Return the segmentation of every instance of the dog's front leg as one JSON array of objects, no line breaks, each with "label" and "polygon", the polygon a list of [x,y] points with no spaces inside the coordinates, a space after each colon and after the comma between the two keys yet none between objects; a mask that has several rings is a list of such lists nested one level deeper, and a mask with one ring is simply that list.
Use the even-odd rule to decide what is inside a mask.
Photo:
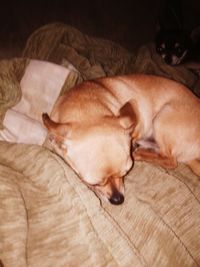
[{"label": "dog's front leg", "polygon": [[146,161],[155,164],[157,164],[165,168],[169,169],[173,169],[177,167],[177,161],[173,157],[169,157],[162,155],[157,151],[154,151],[156,150],[150,148],[138,147],[133,153],[133,158],[137,161]]},{"label": "dog's front leg", "polygon": [[196,175],[200,177],[200,159],[194,159],[194,160],[187,162],[186,163],[187,167],[188,165],[189,167]]}]

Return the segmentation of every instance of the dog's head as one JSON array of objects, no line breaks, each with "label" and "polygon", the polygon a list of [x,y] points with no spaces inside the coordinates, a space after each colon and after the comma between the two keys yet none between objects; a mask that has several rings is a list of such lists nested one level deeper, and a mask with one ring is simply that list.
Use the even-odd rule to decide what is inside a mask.
[{"label": "dog's head", "polygon": [[178,65],[184,62],[187,58],[188,54],[192,48],[192,44],[191,40],[189,36],[185,31],[179,30],[169,30],[163,29],[158,32],[155,40],[156,48],[156,52],[162,57],[165,62],[166,63],[173,66]]},{"label": "dog's head", "polygon": [[113,204],[121,204],[124,200],[124,177],[131,168],[133,164],[133,160],[131,156],[131,134],[136,122],[135,113],[130,114],[131,107],[128,102],[120,111],[120,115],[117,117],[104,117],[91,125],[87,125],[87,123],[61,123],[52,121],[47,114],[43,114],[43,121],[49,132],[49,137],[52,142],[56,153],[60,155],[74,170],[82,180],[85,183],[101,198],[105,198]]}]

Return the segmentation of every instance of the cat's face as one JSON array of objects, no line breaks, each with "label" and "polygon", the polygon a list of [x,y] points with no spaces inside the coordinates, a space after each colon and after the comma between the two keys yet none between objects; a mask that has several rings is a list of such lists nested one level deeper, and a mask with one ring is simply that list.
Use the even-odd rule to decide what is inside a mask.
[{"label": "cat's face", "polygon": [[190,49],[190,41],[186,33],[182,31],[168,30],[160,30],[157,34],[155,41],[156,49],[157,53],[162,57],[165,62],[166,63],[170,65],[177,65],[183,63],[187,56]]}]

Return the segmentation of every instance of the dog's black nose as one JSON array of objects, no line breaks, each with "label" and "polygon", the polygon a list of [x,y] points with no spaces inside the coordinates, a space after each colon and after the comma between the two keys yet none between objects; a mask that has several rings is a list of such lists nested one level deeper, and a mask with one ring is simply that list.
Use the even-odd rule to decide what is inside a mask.
[{"label": "dog's black nose", "polygon": [[109,200],[111,204],[118,205],[122,204],[124,201],[124,197],[121,193],[117,192],[113,194]]},{"label": "dog's black nose", "polygon": [[172,60],[171,56],[167,55],[166,55],[164,59],[165,62],[170,65],[171,63],[172,65]]}]

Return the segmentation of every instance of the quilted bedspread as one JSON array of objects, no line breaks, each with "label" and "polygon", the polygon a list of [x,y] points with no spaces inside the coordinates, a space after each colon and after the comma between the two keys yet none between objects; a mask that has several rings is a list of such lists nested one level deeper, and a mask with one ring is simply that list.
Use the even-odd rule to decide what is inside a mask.
[{"label": "quilted bedspread", "polygon": [[[116,266],[129,267],[195,267],[200,266],[200,178],[196,176],[185,166],[180,164],[176,170],[168,171],[156,166],[142,162],[136,162],[134,167],[125,179],[125,202],[119,206],[114,206],[99,200],[79,179],[69,166],[59,157],[50,150],[47,143],[43,146],[0,141],[0,259],[3,267],[85,267],[112,267]],[[3,129],[6,112],[20,101],[22,94],[20,84],[31,58],[48,61],[67,67],[73,65],[78,75],[68,77],[61,89],[61,93],[83,80],[102,76],[137,72],[152,73],[165,76],[182,82],[191,88],[195,93],[199,94],[199,81],[195,75],[183,67],[173,68],[164,65],[156,56],[151,45],[144,46],[137,53],[132,54],[121,47],[109,41],[90,37],[69,26],[61,24],[51,24],[37,30],[29,39],[23,53],[22,58],[0,62],[0,108],[1,128]]]}]

